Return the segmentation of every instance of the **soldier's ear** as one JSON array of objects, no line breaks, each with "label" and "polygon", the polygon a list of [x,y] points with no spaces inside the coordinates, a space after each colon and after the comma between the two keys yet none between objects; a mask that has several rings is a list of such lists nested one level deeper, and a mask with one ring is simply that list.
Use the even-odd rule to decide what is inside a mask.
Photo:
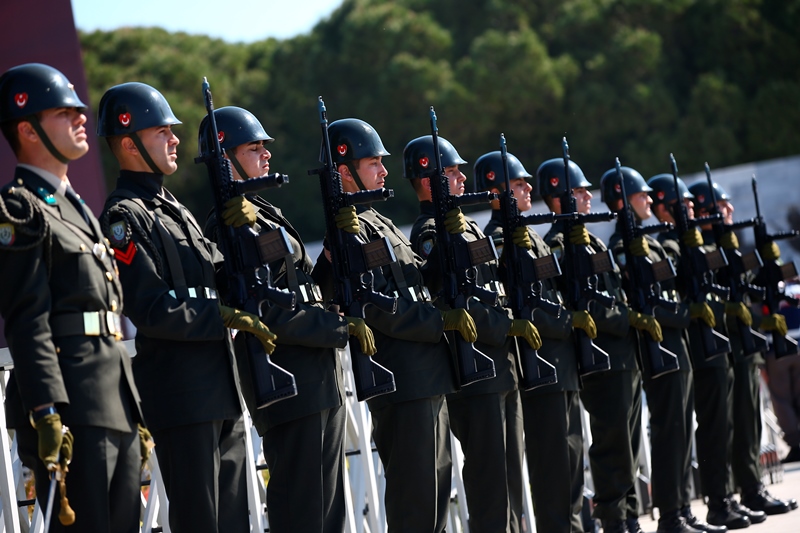
[{"label": "soldier's ear", "polygon": [[139,155],[139,151],[134,142],[130,137],[126,136],[120,140],[120,146],[123,152],[124,153],[132,155]]},{"label": "soldier's ear", "polygon": [[420,182],[422,186],[426,191],[431,192],[430,179],[429,177],[423,177],[425,178],[421,178]]},{"label": "soldier's ear", "polygon": [[39,137],[32,125],[29,121],[24,120],[17,123],[17,133],[20,140],[24,139],[28,142],[32,143],[38,141]]},{"label": "soldier's ear", "polygon": [[353,177],[348,167],[348,166],[343,163],[342,163],[338,165],[338,171],[340,174],[343,180],[348,181],[354,181]]}]

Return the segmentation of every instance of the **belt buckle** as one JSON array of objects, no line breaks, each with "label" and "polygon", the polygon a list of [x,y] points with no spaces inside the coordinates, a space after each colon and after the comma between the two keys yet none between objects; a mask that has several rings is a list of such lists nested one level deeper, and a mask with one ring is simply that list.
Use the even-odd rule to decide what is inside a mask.
[{"label": "belt buckle", "polygon": [[121,341],[122,337],[121,319],[119,315],[115,313],[111,312],[106,312],[106,324],[107,324],[109,333],[113,335],[117,341]]},{"label": "belt buckle", "polygon": [[205,298],[210,300],[217,299],[217,294],[216,290],[205,287],[203,287],[203,290]]},{"label": "belt buckle", "polygon": [[302,302],[306,303],[309,302],[309,299],[307,291],[305,285],[300,285],[299,288],[302,298]]},{"label": "belt buckle", "polygon": [[190,287],[189,289],[188,287],[188,293],[190,298],[197,298],[197,292],[195,288],[194,287]]},{"label": "belt buckle", "polygon": [[83,315],[84,335],[89,336],[100,336],[101,332],[100,327],[100,316],[99,312],[84,312]]}]

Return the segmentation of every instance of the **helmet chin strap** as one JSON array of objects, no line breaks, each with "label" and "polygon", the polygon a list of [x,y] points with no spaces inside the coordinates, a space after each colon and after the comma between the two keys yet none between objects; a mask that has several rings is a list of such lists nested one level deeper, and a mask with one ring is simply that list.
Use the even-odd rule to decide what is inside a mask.
[{"label": "helmet chin strap", "polygon": [[135,131],[127,135],[133,142],[136,147],[142,156],[142,157],[153,173],[159,174],[163,174],[163,172],[155,163],[145,148],[139,137]]},{"label": "helmet chin strap", "polygon": [[354,181],[361,191],[366,190],[366,186],[365,188],[354,166],[352,161],[345,162],[345,164],[348,169],[353,177]]},{"label": "helmet chin strap", "polygon": [[231,163],[235,169],[242,180],[246,180],[250,178],[245,172],[243,168],[237,158],[231,153],[226,152]]},{"label": "helmet chin strap", "polygon": [[26,119],[32,126],[44,145],[51,154],[52,155],[63,164],[68,164],[71,160],[59,152],[53,144],[43,129],[38,119],[34,114]]}]

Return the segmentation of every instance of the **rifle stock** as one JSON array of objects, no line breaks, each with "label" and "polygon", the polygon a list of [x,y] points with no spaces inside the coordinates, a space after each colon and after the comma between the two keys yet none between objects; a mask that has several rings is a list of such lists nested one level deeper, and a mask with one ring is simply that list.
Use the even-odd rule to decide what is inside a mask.
[{"label": "rifle stock", "polygon": [[[227,282],[227,304],[260,317],[262,304],[274,304],[293,310],[295,303],[295,294],[273,288],[269,262],[292,253],[292,247],[284,229],[280,228],[261,235],[247,225],[236,228],[219,223],[219,248],[225,258],[223,269]],[[296,396],[297,390],[294,376],[271,361],[258,338],[249,333],[239,332],[238,336],[244,334],[247,355],[250,366],[257,408],[261,409],[280,400]],[[203,78],[202,93],[209,120],[211,142],[209,152],[201,154],[194,162],[205,163],[209,174],[216,212],[218,216],[223,212],[225,202],[248,188],[243,185],[237,185],[233,178],[230,163],[221,149],[215,117],[212,97],[208,80]]]}]

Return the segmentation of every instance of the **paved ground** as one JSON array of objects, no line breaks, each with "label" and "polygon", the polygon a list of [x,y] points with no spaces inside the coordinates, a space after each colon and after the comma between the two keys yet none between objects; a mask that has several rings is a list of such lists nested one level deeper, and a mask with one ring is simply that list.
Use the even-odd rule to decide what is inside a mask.
[{"label": "paved ground", "polygon": [[[800,508],[786,514],[769,516],[766,522],[749,527],[746,531],[754,533],[800,533]],[[787,498],[791,497],[800,500],[800,463],[791,463],[785,465],[784,479],[779,483],[768,485],[767,490],[773,495],[780,498]],[[645,533],[655,533],[657,529],[657,521],[647,517],[641,517],[640,522]],[[693,513],[704,520],[708,509],[701,500],[694,500],[692,504]]]}]

